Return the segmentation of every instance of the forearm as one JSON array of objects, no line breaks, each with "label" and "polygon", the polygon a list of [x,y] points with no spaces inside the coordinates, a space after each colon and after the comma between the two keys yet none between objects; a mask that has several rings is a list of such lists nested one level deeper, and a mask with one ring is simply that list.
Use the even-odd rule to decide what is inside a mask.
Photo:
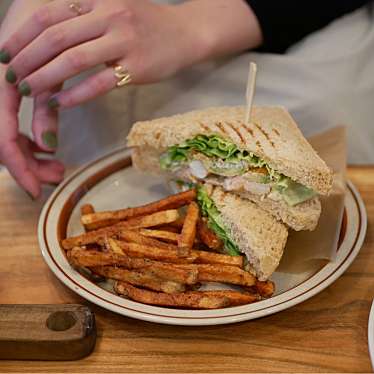
[{"label": "forearm", "polygon": [[243,0],[190,0],[178,6],[185,18],[185,22],[189,23],[196,32],[196,46],[198,55],[197,60],[204,60],[237,53],[250,49],[256,48],[262,44],[262,34],[260,26],[255,14],[247,3]]}]

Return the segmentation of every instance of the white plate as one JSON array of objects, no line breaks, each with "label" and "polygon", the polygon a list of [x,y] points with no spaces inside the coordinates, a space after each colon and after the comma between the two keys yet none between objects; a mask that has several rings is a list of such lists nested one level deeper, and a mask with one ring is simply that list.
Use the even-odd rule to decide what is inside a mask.
[{"label": "white plate", "polygon": [[59,244],[66,235],[75,235],[83,232],[79,220],[79,206],[90,201],[99,210],[118,209],[126,205],[133,206],[159,199],[167,194],[161,180],[154,177],[141,175],[132,168],[128,150],[121,149],[80,169],[57,188],[46,204],[40,218],[38,232],[40,246],[44,258],[50,268],[63,283],[84,298],[102,307],[126,316],[153,322],[180,325],[210,325],[231,323],[258,318],[281,311],[308,299],[321,291],[331,284],[347,269],[359,252],[366,233],[367,219],[363,201],[355,188],[349,181],[345,202],[345,217],[340,238],[340,244],[335,261],[324,264],[311,263],[309,268],[301,274],[275,273],[274,278],[277,288],[276,294],[270,299],[243,306],[208,311],[186,310],[149,306],[122,298],[94,284],[82,276],[69,265]]}]

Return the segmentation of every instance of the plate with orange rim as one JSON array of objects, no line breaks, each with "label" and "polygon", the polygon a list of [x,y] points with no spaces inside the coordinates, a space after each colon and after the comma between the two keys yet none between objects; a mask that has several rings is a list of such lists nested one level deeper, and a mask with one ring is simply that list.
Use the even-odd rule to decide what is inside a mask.
[{"label": "plate with orange rim", "polygon": [[297,274],[277,272],[272,276],[276,286],[276,292],[271,298],[247,305],[213,310],[197,310],[179,309],[151,306],[126,299],[113,293],[110,284],[95,284],[83,276],[70,266],[60,245],[61,241],[68,236],[78,235],[83,231],[80,222],[80,206],[90,202],[97,211],[104,210],[119,209],[125,206],[134,206],[157,200],[169,194],[164,182],[161,178],[141,174],[132,167],[129,149],[122,148],[79,169],[62,183],[49,198],[44,207],[39,221],[38,236],[42,254],[47,264],[60,281],[72,290],[87,300],[104,308],[128,317],[158,323],[190,326],[228,324],[258,318],[285,310],[312,297],[327,287],[342,275],[358,254],[365,238],[367,223],[367,217],[364,205],[360,195],[352,183],[348,181],[344,213],[337,253],[334,261],[327,262],[311,262],[309,267],[302,272]]}]

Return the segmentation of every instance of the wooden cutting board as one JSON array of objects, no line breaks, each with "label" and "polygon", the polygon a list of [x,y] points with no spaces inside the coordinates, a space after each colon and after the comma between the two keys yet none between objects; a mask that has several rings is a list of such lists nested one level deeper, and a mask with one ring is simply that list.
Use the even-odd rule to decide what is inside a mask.
[{"label": "wooden cutting board", "polygon": [[74,304],[72,305],[0,305],[0,359],[15,360],[74,360],[82,358],[90,354],[95,346],[96,338],[96,327],[94,315],[88,307]]}]

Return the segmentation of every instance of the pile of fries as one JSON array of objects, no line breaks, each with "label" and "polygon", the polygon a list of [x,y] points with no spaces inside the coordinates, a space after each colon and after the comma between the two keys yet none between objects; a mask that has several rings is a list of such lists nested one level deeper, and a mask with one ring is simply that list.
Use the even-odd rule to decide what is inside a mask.
[{"label": "pile of fries", "polygon": [[[200,217],[199,207],[196,201],[196,191],[192,189],[143,206],[113,211],[95,212],[93,205],[84,205],[81,209],[81,221],[85,230],[84,234],[62,240],[62,246],[71,265],[91,280],[97,282],[110,279],[115,281],[114,289],[117,294],[141,303],[160,306],[200,309],[211,309],[248,304],[271,296],[274,291],[274,284],[270,281],[260,282],[250,273],[244,270],[245,261],[243,256],[231,256],[220,253],[223,244],[217,236],[208,228],[204,219]],[[235,290],[199,291],[203,282],[218,282],[240,286]]]}]

